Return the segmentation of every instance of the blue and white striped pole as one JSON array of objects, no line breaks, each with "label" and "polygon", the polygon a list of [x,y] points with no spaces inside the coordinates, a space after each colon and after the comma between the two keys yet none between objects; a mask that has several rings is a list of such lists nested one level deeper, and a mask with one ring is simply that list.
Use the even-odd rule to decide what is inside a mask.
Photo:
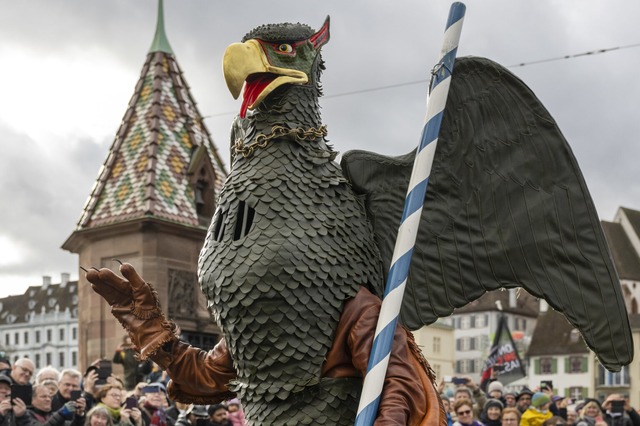
[{"label": "blue and white striped pole", "polygon": [[409,183],[406,199],[381,308],[357,414],[355,426],[371,426],[375,421],[382,391],[397,322],[408,275],[427,187],[447,98],[466,7],[463,3],[456,2],[451,6],[445,32],[440,58],[435,68],[428,99],[426,119]]}]

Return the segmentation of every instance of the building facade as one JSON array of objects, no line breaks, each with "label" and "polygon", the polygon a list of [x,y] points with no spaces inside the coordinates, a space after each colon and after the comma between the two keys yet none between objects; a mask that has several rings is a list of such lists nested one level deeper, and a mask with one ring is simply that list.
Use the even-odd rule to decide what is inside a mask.
[{"label": "building facade", "polygon": [[50,365],[61,370],[67,368],[78,368],[78,345],[79,339],[78,316],[78,281],[69,281],[69,274],[63,274],[60,284],[51,284],[51,277],[43,277],[43,286],[30,286],[23,295],[10,296],[0,300],[0,346],[8,358],[13,362],[20,358],[26,357],[33,361],[37,370],[43,367]]}]

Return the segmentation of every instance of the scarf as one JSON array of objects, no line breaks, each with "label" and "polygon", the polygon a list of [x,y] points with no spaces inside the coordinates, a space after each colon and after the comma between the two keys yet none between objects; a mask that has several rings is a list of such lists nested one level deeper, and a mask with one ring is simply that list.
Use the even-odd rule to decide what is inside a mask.
[{"label": "scarf", "polygon": [[163,409],[155,407],[147,403],[146,402],[144,406],[150,414],[151,412],[150,421],[150,426],[167,426],[166,415]]},{"label": "scarf", "polygon": [[115,422],[119,421],[120,417],[120,415],[121,407],[113,408],[112,408],[102,403],[97,404],[97,405],[105,408],[108,412],[110,416],[113,420]]}]

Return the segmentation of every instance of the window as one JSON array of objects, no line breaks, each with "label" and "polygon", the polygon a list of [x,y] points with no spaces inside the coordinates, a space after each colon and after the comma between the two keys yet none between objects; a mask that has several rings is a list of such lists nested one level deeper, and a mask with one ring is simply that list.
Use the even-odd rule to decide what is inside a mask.
[{"label": "window", "polygon": [[77,327],[72,327],[72,340],[77,340]]},{"label": "window", "polygon": [[65,360],[65,356],[64,352],[59,352],[58,360],[59,362],[59,368],[64,368],[65,364],[64,365]]},{"label": "window", "polygon": [[440,353],[441,347],[441,338],[439,337],[433,337],[433,353]]},{"label": "window", "polygon": [[467,372],[470,373],[476,373],[476,365],[475,361],[477,360],[473,360],[469,359],[470,360],[466,360],[467,366]]},{"label": "window", "polygon": [[468,337],[465,337],[457,339],[457,350],[462,351],[467,351],[469,350],[470,342],[470,338]]},{"label": "window", "polygon": [[71,355],[72,357],[72,367],[76,367],[77,365],[77,353],[76,351],[72,351]]},{"label": "window", "polygon": [[5,344],[6,346],[10,346],[10,336],[8,332],[6,335],[5,333]]},{"label": "window", "polygon": [[486,314],[478,314],[476,318],[476,324],[475,324],[477,328],[481,328],[486,327],[488,322],[487,319],[488,315]]},{"label": "window", "polygon": [[19,344],[19,334],[20,333],[16,332],[14,334],[14,344],[17,345]]},{"label": "window", "polygon": [[25,331],[23,337],[24,344],[28,344],[29,342],[29,335],[28,331]]},{"label": "window", "polygon": [[488,350],[490,346],[489,337],[486,335],[481,335],[480,338],[480,350],[484,351]]},{"label": "window", "polygon": [[[52,340],[52,331],[51,329],[47,329],[46,331],[47,337],[47,342],[51,342]],[[47,363],[48,366],[51,363]]]},{"label": "window", "polygon": [[59,339],[62,343],[64,340],[65,332],[64,328],[60,328],[59,331]]},{"label": "window", "polygon": [[432,367],[436,375],[436,377],[441,377],[441,368],[440,364],[432,364]]},{"label": "window", "polygon": [[553,374],[553,360],[550,358],[541,358],[540,361],[540,374]]},{"label": "window", "polygon": [[515,318],[514,321],[514,331],[526,331],[527,324],[527,320],[523,318]]},{"label": "window", "polygon": [[476,350],[477,348],[477,338],[475,337],[470,337],[469,340],[469,350]]},{"label": "window", "polygon": [[588,388],[578,387],[570,387],[569,390],[569,394],[571,398],[575,400],[579,400],[585,398],[585,397],[590,394],[587,392]]},{"label": "window", "polygon": [[456,361],[456,373],[464,373],[467,371],[464,371],[464,362],[463,360],[460,360]]},{"label": "window", "polygon": [[40,343],[40,332],[41,331],[37,330],[35,332],[35,341],[36,343]]},{"label": "window", "polygon": [[469,329],[470,327],[470,320],[469,316],[464,316],[460,318],[460,328],[463,329]]},{"label": "window", "polygon": [[35,354],[35,365],[36,369],[40,369],[41,367],[41,358],[40,354]]},{"label": "window", "polygon": [[568,367],[566,370],[567,373],[580,373],[587,372],[587,358],[582,356],[570,356],[568,359]]},{"label": "window", "polygon": [[47,365],[52,365],[52,354],[49,352],[48,351],[45,355],[46,362],[44,363]]},{"label": "window", "polygon": [[476,326],[476,317],[475,315],[471,315],[469,316],[470,328],[475,328]]},{"label": "window", "polygon": [[630,382],[629,375],[629,367],[624,365],[619,372],[611,372],[607,370],[601,365],[599,365],[598,385],[603,386],[629,386]]}]

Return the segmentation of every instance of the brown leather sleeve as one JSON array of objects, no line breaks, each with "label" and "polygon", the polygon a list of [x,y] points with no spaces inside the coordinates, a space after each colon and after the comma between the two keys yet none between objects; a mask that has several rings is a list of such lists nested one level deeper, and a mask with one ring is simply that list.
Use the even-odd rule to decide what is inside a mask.
[{"label": "brown leather sleeve", "polygon": [[[442,407],[428,372],[428,366],[420,354],[413,353],[417,348],[405,329],[398,327],[395,333],[393,346],[375,425],[420,425],[439,426],[443,424]],[[363,377],[366,373],[369,357],[381,304],[379,299],[363,287],[355,297],[346,302],[339,323],[333,345],[323,368],[323,375],[330,377]],[[418,360],[416,355],[423,359]]]},{"label": "brown leather sleeve", "polygon": [[236,375],[231,356],[227,350],[225,340],[223,339],[209,352],[191,346],[178,340],[174,341],[170,348],[164,347],[151,358],[160,366],[166,370],[171,379],[167,391],[168,395],[172,400],[184,403],[191,403],[203,405],[217,403],[235,396],[227,387],[229,381],[235,379]]}]

